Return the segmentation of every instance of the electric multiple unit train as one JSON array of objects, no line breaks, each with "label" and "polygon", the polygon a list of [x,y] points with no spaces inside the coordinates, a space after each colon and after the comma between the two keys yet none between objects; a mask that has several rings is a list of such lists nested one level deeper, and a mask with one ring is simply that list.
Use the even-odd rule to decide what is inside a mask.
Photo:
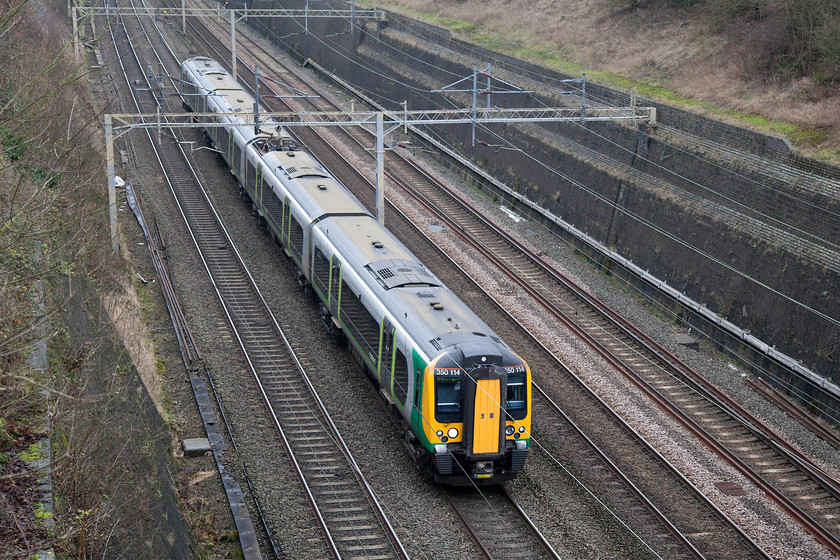
[{"label": "electric multiple unit train", "polygon": [[261,122],[259,134],[254,129],[254,100],[217,61],[197,56],[182,63],[183,92],[186,108],[199,113],[227,113],[214,118],[221,126],[204,129],[226,161],[238,183],[292,263],[302,284],[311,288],[317,298],[325,325],[347,344],[404,426],[405,440],[418,466],[434,475],[436,481],[456,485],[498,483],[512,478],[523,468],[529,451],[531,426],[531,375],[528,365],[434,275],[310,154],[299,148],[279,122]]}]

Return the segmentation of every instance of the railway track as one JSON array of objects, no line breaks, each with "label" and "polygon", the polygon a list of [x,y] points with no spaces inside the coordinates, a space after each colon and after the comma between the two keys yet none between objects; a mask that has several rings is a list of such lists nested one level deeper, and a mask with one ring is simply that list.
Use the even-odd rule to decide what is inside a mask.
[{"label": "railway track", "polygon": [[[218,421],[220,416],[228,438],[238,459],[239,451],[236,441],[213,383],[213,377],[204,365],[180,302],[175,285],[172,281],[163,241],[155,219],[150,223],[146,220],[137,196],[126,186],[126,196],[145,234],[153,264],[158,274],[158,280],[175,332],[184,364],[191,376],[190,383],[201,412],[202,419],[208,439],[211,443],[212,453],[226,493],[238,535],[243,558],[247,560],[258,560],[263,557],[253,523],[245,503],[245,496],[238,482],[225,467],[223,457],[228,448]],[[152,40],[147,33],[140,18],[121,18],[107,27],[126,83],[130,83],[128,73],[141,67],[132,37],[144,36],[151,45]],[[242,477],[247,483],[255,510],[275,558],[283,558],[272,537],[263,511],[251,485],[251,479],[245,465],[241,463]],[[152,96],[140,96],[138,91],[129,88],[129,96],[138,110],[159,106],[157,99]],[[140,149],[134,141],[129,142],[135,157],[138,153],[156,154],[154,138],[146,131],[148,143]],[[214,411],[209,395],[212,391],[219,415]]]},{"label": "railway track", "polygon": [[[519,266],[521,267],[518,268],[514,267],[515,268],[513,269],[518,271],[516,272],[522,276],[529,276],[527,275],[533,272],[532,270]],[[486,246],[493,247],[492,245],[484,245]],[[523,275],[522,271],[526,271]],[[391,165],[389,161],[389,165]]]},{"label": "railway track", "polygon": [[[571,280],[549,266],[471,208],[470,204],[407,159],[391,151],[386,157],[386,173],[389,179],[410,193],[432,214],[449,226],[578,336],[635,384],[657,404],[681,423],[708,447],[739,470],[765,492],[835,555],[840,555],[840,484],[777,433],[628,321],[580,288]],[[372,135],[362,129],[344,131],[370,153],[374,147]]]},{"label": "railway track", "polygon": [[484,489],[480,494],[469,489],[447,488],[443,491],[457,513],[464,526],[489,560],[517,559],[542,560],[561,560],[559,556],[504,487]]},{"label": "railway track", "polygon": [[[506,234],[473,211],[470,206],[430,178],[421,181],[417,176],[426,174],[404,160],[391,167],[394,181],[403,178],[403,183],[427,209],[456,231],[489,261],[494,263],[556,318],[589,345],[706,445],[753,481],[834,554],[840,554],[840,484],[765,424],[637,328],[518,244]],[[414,173],[393,171],[398,165],[414,167]]]},{"label": "railway track", "polygon": [[[408,558],[397,535],[311,384],[299,358],[292,349],[243,263],[236,248],[201,185],[201,181],[178,143],[164,142],[157,146],[153,148],[193,241],[259,389],[321,527],[330,553],[334,558]],[[128,84],[146,79],[138,59],[126,58],[125,75]],[[114,40],[119,50],[137,52],[127,34]],[[138,102],[138,112],[154,112],[153,100]],[[168,129],[167,134],[179,138],[174,129]]]},{"label": "railway track", "polygon": [[[645,519],[638,524],[646,528],[645,532],[656,545],[670,551],[673,557],[688,557],[703,558],[702,554],[670,524],[658,510],[640,492],[625,478],[620,481],[613,480],[608,483],[628,487],[622,491],[625,500],[635,500],[626,508],[638,510],[641,502]],[[734,524],[705,500],[697,497],[697,491],[683,478],[672,470],[667,476],[682,488],[681,493],[689,489],[690,500],[698,507],[685,517],[704,520],[693,525],[704,527],[700,533],[722,535],[729,540],[740,541],[744,549],[736,555],[742,557],[766,557],[759,548],[735,528]],[[349,170],[345,173],[337,173],[346,184],[364,183],[363,190],[355,189],[357,196],[371,204],[373,199],[369,183],[360,179],[347,181],[347,173],[351,173],[352,166],[348,164],[345,158],[330,148],[329,143],[316,134],[300,133],[300,129],[296,129],[317,152],[334,173],[337,167]],[[675,541],[665,543],[663,533]],[[261,61],[260,65],[263,69],[268,67],[268,61]],[[307,85],[295,82],[293,86],[299,89]],[[395,216],[396,209],[390,208],[388,216]],[[357,144],[364,150],[364,141],[356,140]],[[592,446],[592,441],[584,436],[582,440]],[[599,450],[598,461],[602,461],[604,456]],[[710,549],[708,543],[704,543],[706,550]],[[560,410],[555,407],[554,415]],[[312,142],[316,143],[317,148],[312,146]],[[588,449],[587,454],[591,455],[592,451]],[[673,547],[679,547],[678,553]],[[649,448],[645,453],[652,453]],[[334,106],[327,109],[335,110]],[[602,463],[598,468],[604,468]],[[366,135],[361,133],[362,139]]]}]

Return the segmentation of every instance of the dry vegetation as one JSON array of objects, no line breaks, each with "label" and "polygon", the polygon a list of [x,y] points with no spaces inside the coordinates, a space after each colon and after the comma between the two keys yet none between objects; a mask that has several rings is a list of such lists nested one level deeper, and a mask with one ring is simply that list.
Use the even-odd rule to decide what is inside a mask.
[{"label": "dry vegetation", "polygon": [[[95,233],[73,224],[96,222],[85,219],[91,210],[85,198],[100,168],[94,163],[99,159],[91,147],[96,115],[86,103],[78,69],[69,61],[60,36],[62,26],[44,25],[51,14],[36,11],[31,3],[10,1],[0,4],[0,63],[4,72],[0,96],[0,275],[4,280],[0,288],[0,485],[2,518],[16,520],[12,527],[5,527],[2,548],[9,557],[33,552],[37,548],[61,541],[72,542],[77,531],[60,522],[64,535],[46,530],[43,513],[36,517],[35,475],[24,461],[33,458],[32,442],[47,433],[48,411],[60,413],[56,406],[67,394],[68,383],[54,384],[48,377],[30,368],[26,361],[37,338],[59,341],[62,328],[51,311],[44,317],[36,295],[47,288],[49,281],[73,273],[80,262],[90,259],[100,241]],[[67,357],[72,367],[82,364],[82,354]],[[57,464],[67,458],[59,455]]]},{"label": "dry vegetation", "polygon": [[[157,446],[145,414],[154,406],[137,391],[136,375],[105,314],[100,312],[99,297],[117,288],[111,277],[122,269],[121,261],[113,256],[108,236],[100,109],[92,104],[84,68],[73,60],[65,3],[34,0],[0,0],[0,521],[0,558],[27,558],[39,549],[53,547],[59,556],[77,558],[121,556],[131,546],[146,545],[155,526],[147,520],[154,515],[156,468],[148,456],[167,457]],[[49,435],[53,448],[52,475],[55,493],[55,514],[47,512],[38,504],[37,483],[31,462],[40,455],[34,442]],[[46,340],[49,365],[47,374],[26,363],[37,340]],[[83,319],[75,324],[67,319],[73,312]],[[148,557],[150,552],[125,557]],[[82,285],[96,286],[80,293]],[[38,294],[45,294],[43,308]]]},{"label": "dry vegetation", "polygon": [[524,3],[507,0],[388,0],[377,4],[453,29],[459,37],[572,73],[586,72],[590,79],[628,89],[637,84],[643,94],[788,138],[806,153],[840,163],[840,27],[840,3],[835,0],[540,0]]}]

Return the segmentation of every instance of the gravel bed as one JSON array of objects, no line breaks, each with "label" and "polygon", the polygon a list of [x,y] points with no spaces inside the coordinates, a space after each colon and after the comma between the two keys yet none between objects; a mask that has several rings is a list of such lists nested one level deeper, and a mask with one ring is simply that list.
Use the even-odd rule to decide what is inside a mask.
[{"label": "gravel bed", "polygon": [[[791,552],[809,550],[805,557],[817,557],[823,550],[814,540],[795,525],[744,478],[709,452],[657,409],[651,409],[650,402],[625,380],[603,366],[584,344],[564,334],[552,347],[592,386],[600,387],[601,396],[619,408],[620,414],[647,438],[659,438],[652,443],[661,451],[672,450],[666,456],[720,507],[728,504],[730,515],[744,526],[751,527],[751,534],[769,551],[782,551],[789,556]],[[525,222],[514,224],[483,197],[460,186],[471,197],[484,205],[485,211],[495,216],[495,221],[514,229],[522,241],[551,259],[559,269],[565,270],[595,294],[607,293],[615,299],[604,298],[607,304],[634,311],[628,317],[638,324],[652,324],[650,313],[634,300],[632,309],[626,297],[607,279],[597,274],[550,234]],[[494,275],[473,259],[468,248],[458,247],[458,242],[444,231],[429,233],[436,241],[440,238],[447,251],[458,254],[457,260],[494,293],[508,293],[517,291],[510,285],[494,283]],[[518,302],[516,297],[502,298],[508,309],[522,309],[516,316],[531,318],[531,331],[546,333],[539,337],[544,340],[566,330],[558,325],[532,320],[543,315],[527,300]],[[388,195],[419,224],[432,225],[425,214],[416,210],[412,200],[400,197],[392,187]],[[713,484],[717,481],[736,482],[753,491],[745,497],[737,498],[725,496]],[[662,342],[663,331],[669,342],[679,330],[658,321],[659,332],[650,333]],[[779,523],[788,525],[798,538],[789,536],[778,529]],[[681,359],[687,359],[686,353],[697,354],[671,343],[669,347],[676,347]],[[711,355],[711,367],[719,371],[721,364],[716,355]],[[633,395],[634,401],[628,402],[627,394]],[[369,161],[360,166],[369,169]]]},{"label": "gravel bed", "polygon": [[[479,556],[435,487],[415,471],[397,432],[347,352],[336,348],[326,337],[318,322],[316,308],[302,295],[279,248],[257,227],[247,208],[239,202],[227,171],[218,167],[218,160],[205,151],[196,154],[224,219],[271,306],[296,348],[316,348],[325,350],[307,358],[311,376],[351,449],[361,450],[356,459],[374,486],[413,556],[430,558]],[[290,558],[313,558],[323,554],[320,532],[312,523],[308,505],[297,490],[300,486],[275,438],[268,439],[266,414],[192,245],[178,241],[188,238],[167,189],[158,180],[137,181],[145,173],[138,168],[133,179],[147,202],[147,212],[154,208],[168,245],[173,274],[203,355],[213,371],[245,459],[274,532]],[[571,339],[563,328],[544,319],[512,286],[500,281],[447,231],[426,231],[492,292],[504,295],[499,298],[575,371],[727,513],[737,520],[774,556],[789,558],[827,558],[831,556],[749,483],[684,432],[619,375],[602,365],[581,342]],[[485,208],[485,213],[517,235],[522,243],[541,253],[612,307],[623,309],[626,316],[664,345],[823,464],[828,471],[837,474],[838,453],[744,385],[742,373],[716,353],[703,347],[698,353],[675,344],[672,337],[683,331],[651,314],[648,308],[591,268],[552,235],[531,222],[514,223],[480,195],[460,186],[461,191]],[[586,518],[572,492],[555,493],[543,480],[557,469],[545,458],[533,453],[525,472],[514,485],[523,505],[572,557],[594,557],[604,554],[604,535],[581,535],[577,529]],[[167,396],[174,405],[188,409],[194,401],[188,383],[178,378],[167,380]],[[420,224],[431,225],[428,217],[391,189],[388,195]],[[736,482],[747,490],[747,496],[732,498],[717,491],[714,481]],[[179,414],[177,421],[187,433],[201,428],[193,403],[192,414]],[[169,338],[160,348],[177,372],[177,349]],[[238,465],[231,461],[230,469],[238,474]],[[160,341],[170,336],[161,332]]]},{"label": "gravel bed", "polygon": [[[832,558],[829,553],[744,477],[713,454],[653,404],[621,375],[605,365],[583,342],[572,337],[563,326],[547,317],[526,297],[516,294],[517,288],[500,278],[476,258],[472,251],[445,230],[427,230],[428,234],[523,323],[566,364],[720,508],[740,524],[757,543],[774,556],[788,558]],[[525,221],[516,222],[481,194],[468,188],[434,162],[427,161],[428,167],[434,169],[436,176],[480,208],[485,216],[514,235],[522,245],[541,255],[553,266],[571,277],[588,291],[615,309],[621,309],[624,315],[676,355],[729,394],[812,457],[828,472],[837,477],[840,453],[748,388],[744,382],[744,373],[722,355],[702,345],[699,351],[690,350],[673,342],[675,335],[686,331],[660,319],[632,294],[628,294],[609,278],[597,272],[556,237],[538,224]],[[409,199],[394,195],[392,190],[389,194],[414,221],[428,226],[434,223],[426,214],[414,210]],[[714,486],[714,482],[734,482],[746,489],[748,495],[740,497],[726,496]],[[543,372],[534,372],[535,380],[540,383]]]}]

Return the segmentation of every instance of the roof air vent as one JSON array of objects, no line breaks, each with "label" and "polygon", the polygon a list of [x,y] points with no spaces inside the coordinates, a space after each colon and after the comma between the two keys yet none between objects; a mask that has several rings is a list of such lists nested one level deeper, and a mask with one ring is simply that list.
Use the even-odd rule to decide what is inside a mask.
[{"label": "roof air vent", "polygon": [[375,241],[371,241],[371,245],[372,245],[376,248],[383,248],[383,243],[379,241],[373,240]]},{"label": "roof air vent", "polygon": [[433,306],[433,308],[436,310],[443,310],[444,308],[443,304],[438,303]]},{"label": "roof air vent", "polygon": [[318,183],[317,188],[322,191],[326,191],[327,190],[327,186],[324,184],[319,184]]}]

